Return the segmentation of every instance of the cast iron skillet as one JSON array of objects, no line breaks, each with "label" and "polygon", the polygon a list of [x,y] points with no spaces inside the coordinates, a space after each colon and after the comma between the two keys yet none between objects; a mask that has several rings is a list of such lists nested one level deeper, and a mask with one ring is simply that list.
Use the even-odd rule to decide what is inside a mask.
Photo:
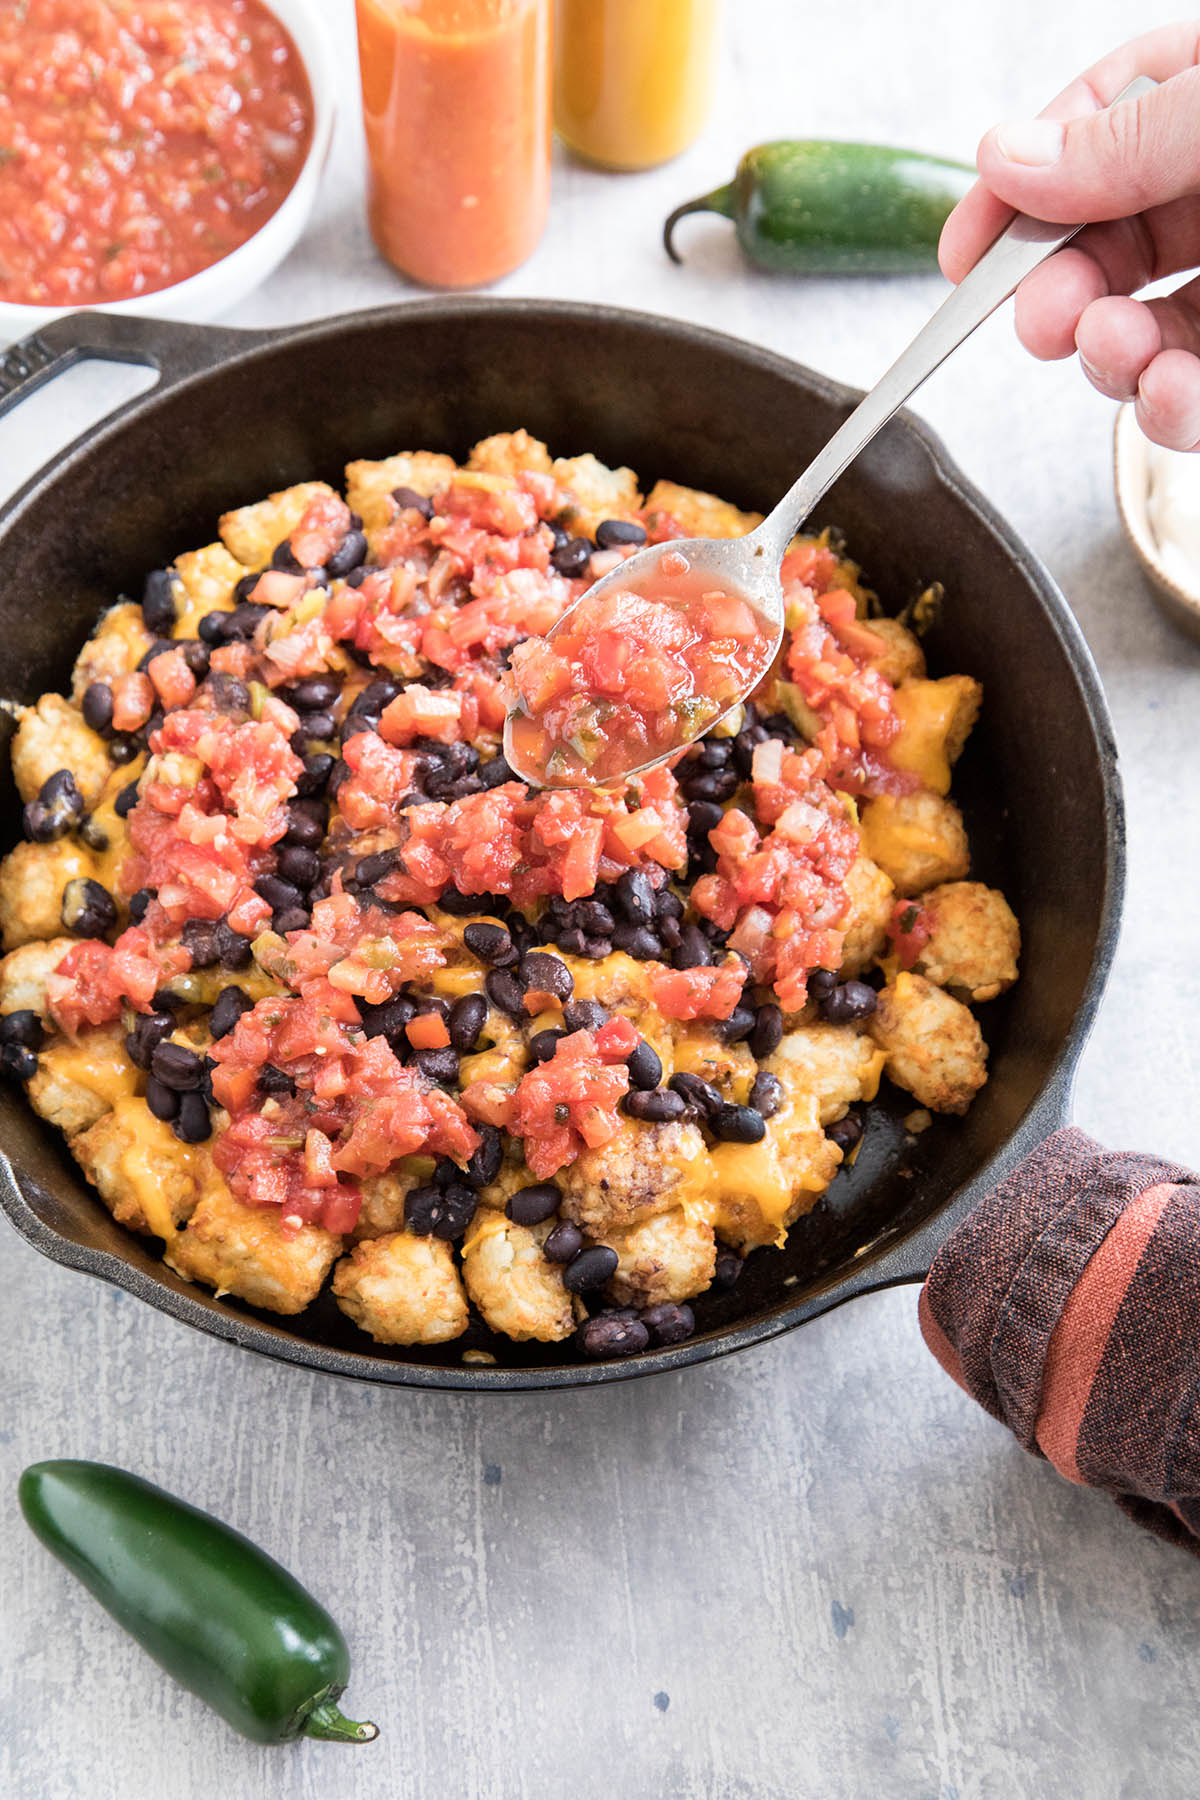
[{"label": "cast iron skillet", "polygon": [[[469,1337],[436,1350],[375,1347],[325,1297],[296,1320],[261,1313],[181,1281],[145,1242],[119,1228],[84,1183],[56,1133],[36,1119],[17,1090],[0,1095],[0,1199],[16,1227],[50,1258],[116,1283],[184,1322],[279,1359],[361,1379],[436,1388],[508,1390],[598,1383],[705,1360],[764,1340],[865,1292],[919,1279],[950,1230],[1020,1156],[1067,1119],[1073,1069],[1092,1021],[1114,949],[1123,877],[1122,805],[1109,717],[1090,655],[1060,593],[1032,555],[957,472],[932,434],[902,414],[870,447],[823,502],[818,521],[839,524],[872,583],[895,609],[935,577],[945,584],[948,604],[927,645],[934,672],[969,671],[985,683],[984,714],[955,777],[975,851],[974,874],[1003,887],[1022,921],[1025,957],[1018,987],[982,1012],[991,1047],[991,1080],[964,1120],[941,1120],[913,1141],[900,1123],[913,1101],[885,1091],[854,1170],[841,1173],[811,1217],[792,1228],[786,1250],[755,1253],[733,1291],[700,1297],[693,1340],[627,1361],[587,1365],[560,1346],[516,1345],[473,1324]],[[143,363],[160,370],[160,383],[79,440],[0,512],[0,694],[25,701],[66,684],[72,659],[100,610],[121,592],[137,594],[145,571],[213,538],[219,513],[305,477],[339,480],[344,462],[420,446],[462,453],[481,436],[523,425],[563,455],[590,450],[610,464],[630,463],[648,485],[659,473],[766,510],[837,426],[859,396],[779,357],[702,329],[597,305],[441,298],[280,331],[250,333],[81,314],[57,321],[0,360],[0,410],[84,356]],[[462,1363],[463,1349],[490,1350],[495,1364]],[[8,773],[5,817],[16,816]]]}]

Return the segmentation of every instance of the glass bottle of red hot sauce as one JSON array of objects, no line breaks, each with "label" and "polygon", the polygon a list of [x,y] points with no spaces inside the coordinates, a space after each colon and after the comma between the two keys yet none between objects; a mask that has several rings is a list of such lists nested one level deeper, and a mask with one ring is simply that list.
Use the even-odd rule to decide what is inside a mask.
[{"label": "glass bottle of red hot sauce", "polygon": [[551,0],[356,0],[369,173],[369,221],[378,249],[403,273],[424,284],[450,289],[490,283],[524,262],[539,241],[548,212],[551,139]]}]

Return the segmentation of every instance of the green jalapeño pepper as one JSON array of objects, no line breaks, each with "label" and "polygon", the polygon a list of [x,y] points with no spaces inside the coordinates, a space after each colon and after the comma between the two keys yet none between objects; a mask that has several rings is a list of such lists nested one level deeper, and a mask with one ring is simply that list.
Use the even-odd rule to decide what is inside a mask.
[{"label": "green jalape\u00f1o pepper", "polygon": [[344,1637],[328,1613],[283,1567],[230,1527],[139,1477],[109,1465],[61,1459],[34,1464],[21,1475],[18,1492],[22,1511],[32,1530],[171,1676],[204,1700],[234,1728],[258,1742],[281,1743],[303,1735],[358,1744],[377,1737],[377,1727],[345,1719],[336,1703],[350,1675],[350,1658]]},{"label": "green jalape\u00f1o pepper", "polygon": [[677,208],[666,221],[663,244],[674,262],[682,261],[673,245],[677,221],[694,212],[711,211],[733,220],[743,254],[763,269],[800,274],[881,274],[915,272],[936,268],[937,243],[947,216],[975,180],[975,171],[961,164],[912,151],[868,144],[811,140],[787,140],[756,146],[745,153],[731,182]]}]

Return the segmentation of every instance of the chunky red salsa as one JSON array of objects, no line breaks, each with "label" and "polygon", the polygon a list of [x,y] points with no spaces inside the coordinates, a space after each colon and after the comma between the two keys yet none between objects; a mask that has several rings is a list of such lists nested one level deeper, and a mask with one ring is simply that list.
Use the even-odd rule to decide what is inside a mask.
[{"label": "chunky red salsa", "polygon": [[516,647],[511,660],[512,707],[507,755],[524,779],[551,786],[615,783],[643,765],[678,752],[700,736],[765,675],[776,645],[749,601],[716,587],[678,552],[667,552],[651,574],[629,587],[619,586],[583,599],[549,639],[529,639]]},{"label": "chunky red salsa", "polygon": [[0,8],[0,301],[60,306],[120,300],[163,289],[208,267],[252,236],[278,208],[300,173],[311,138],[314,110],[305,70],[289,34],[259,0],[11,0]]}]

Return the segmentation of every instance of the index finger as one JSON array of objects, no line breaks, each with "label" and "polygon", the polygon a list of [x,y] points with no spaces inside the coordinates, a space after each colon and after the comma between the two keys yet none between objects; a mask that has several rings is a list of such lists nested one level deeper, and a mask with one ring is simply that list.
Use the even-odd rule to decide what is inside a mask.
[{"label": "index finger", "polygon": [[[1041,111],[1038,117],[1069,120],[1108,106],[1128,83],[1141,74],[1161,82],[1200,62],[1200,27],[1195,20],[1161,26],[1111,51],[1071,83]],[[939,244],[939,261],[944,274],[957,284],[995,240],[1012,216],[1012,210],[979,180],[948,216]]]}]

